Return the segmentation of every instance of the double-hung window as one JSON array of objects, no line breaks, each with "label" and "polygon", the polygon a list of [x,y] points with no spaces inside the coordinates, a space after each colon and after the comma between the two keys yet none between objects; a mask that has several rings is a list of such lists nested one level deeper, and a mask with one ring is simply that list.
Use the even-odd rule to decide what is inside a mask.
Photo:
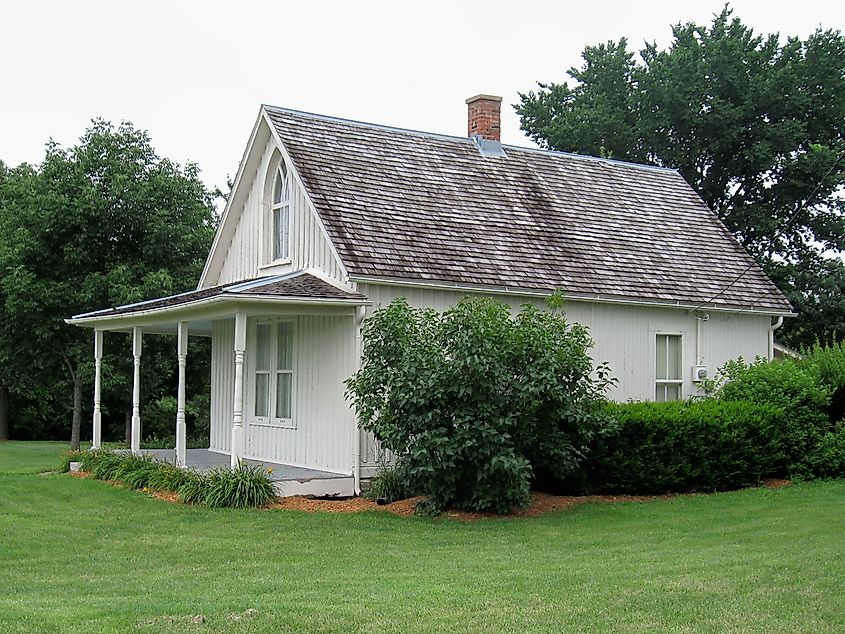
[{"label": "double-hung window", "polygon": [[257,422],[282,426],[293,426],[292,408],[293,404],[293,368],[294,324],[291,320],[258,321],[255,326],[253,415]]},{"label": "double-hung window", "polygon": [[678,334],[660,334],[656,334],[656,393],[655,400],[659,402],[681,400],[682,396],[682,336]]},{"label": "double-hung window", "polygon": [[272,240],[273,261],[284,261],[290,259],[290,190],[289,175],[284,160],[281,160],[278,167],[274,184],[271,208]]}]

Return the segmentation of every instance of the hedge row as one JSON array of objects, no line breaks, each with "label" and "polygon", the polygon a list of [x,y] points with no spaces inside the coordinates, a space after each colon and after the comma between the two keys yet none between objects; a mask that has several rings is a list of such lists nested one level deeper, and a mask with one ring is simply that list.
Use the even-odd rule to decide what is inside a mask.
[{"label": "hedge row", "polygon": [[598,440],[589,455],[583,475],[586,479],[583,487],[596,492],[611,493],[649,494],[674,491],[723,490],[756,484],[762,479],[772,475],[773,463],[778,452],[776,430],[781,412],[775,408],[746,403],[709,400],[700,402],[636,403],[609,406],[612,416],[620,423],[617,435]]}]

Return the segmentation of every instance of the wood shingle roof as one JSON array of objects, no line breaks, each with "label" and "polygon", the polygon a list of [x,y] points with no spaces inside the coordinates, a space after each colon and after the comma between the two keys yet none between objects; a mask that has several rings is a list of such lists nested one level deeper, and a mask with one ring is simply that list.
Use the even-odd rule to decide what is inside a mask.
[{"label": "wood shingle roof", "polygon": [[293,161],[345,267],[352,276],[423,282],[440,282],[545,291],[560,288],[573,295],[745,308],[783,313],[792,310],[788,301],[756,264],[725,290],[753,261],[677,171],[576,155],[505,146],[506,157],[481,156],[472,140],[389,128],[264,106],[268,116]]}]

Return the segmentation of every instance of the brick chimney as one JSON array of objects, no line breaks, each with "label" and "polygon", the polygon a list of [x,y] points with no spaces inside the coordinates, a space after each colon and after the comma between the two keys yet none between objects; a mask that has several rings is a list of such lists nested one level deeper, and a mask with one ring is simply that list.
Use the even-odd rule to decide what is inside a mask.
[{"label": "brick chimney", "polygon": [[466,100],[468,107],[468,137],[477,136],[483,139],[499,142],[501,127],[501,97],[479,94]]}]

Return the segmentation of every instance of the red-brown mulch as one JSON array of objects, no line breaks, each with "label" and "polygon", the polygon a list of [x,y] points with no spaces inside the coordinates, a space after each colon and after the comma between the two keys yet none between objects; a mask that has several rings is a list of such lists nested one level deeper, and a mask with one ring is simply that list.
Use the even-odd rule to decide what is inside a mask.
[{"label": "red-brown mulch", "polygon": [[[415,497],[380,506],[373,501],[366,498],[321,499],[298,496],[279,498],[265,508],[306,511],[311,512],[319,511],[332,512],[386,511],[400,516],[413,516],[415,506],[423,497]],[[514,511],[506,517],[531,517],[570,508],[578,504],[592,502],[612,503],[623,502],[642,502],[660,499],[670,499],[673,495],[647,496],[560,496],[536,492],[532,496],[532,503],[524,509]],[[464,521],[470,521],[488,518],[503,517],[496,514],[452,510],[444,511],[443,516]]]},{"label": "red-brown mulch", "polygon": [[[311,512],[347,513],[367,511],[384,511],[399,516],[406,517],[414,514],[416,504],[424,498],[414,497],[384,505],[379,505],[374,501],[364,497],[336,498],[315,498],[303,496],[291,496],[279,498],[261,508],[268,510],[293,510]],[[569,508],[585,503],[606,503],[645,502],[670,499],[681,496],[702,495],[698,493],[650,495],[642,496],[622,495],[562,496],[536,492],[532,494],[532,503],[526,508],[512,512],[505,517],[532,517]],[[504,517],[491,513],[483,513],[453,510],[444,511],[443,516],[464,521],[473,521],[488,518]],[[178,496],[174,491],[153,491],[148,493],[152,498],[171,503],[179,503]],[[770,489],[778,489],[789,485],[791,481],[783,479],[769,479],[763,482],[763,486]],[[91,478],[90,472],[69,472],[73,478]],[[109,482],[114,485],[121,486],[115,482]]]}]

